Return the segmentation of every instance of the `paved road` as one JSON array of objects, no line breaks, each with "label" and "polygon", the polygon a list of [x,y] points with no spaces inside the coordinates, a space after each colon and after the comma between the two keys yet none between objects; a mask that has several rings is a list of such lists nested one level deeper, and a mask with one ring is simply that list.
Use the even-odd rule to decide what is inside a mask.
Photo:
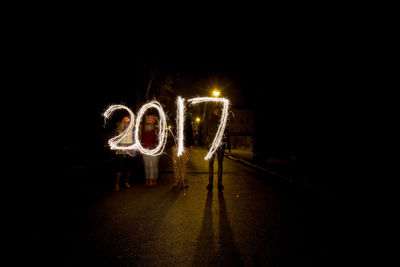
[{"label": "paved road", "polygon": [[[111,174],[101,168],[74,170],[63,179],[70,179],[62,193],[54,193],[53,198],[60,200],[59,204],[49,205],[42,209],[35,225],[30,243],[33,260],[52,263],[56,266],[327,266],[329,262],[329,250],[328,211],[325,201],[317,196],[292,187],[285,182],[229,159],[225,157],[223,181],[225,188],[222,194],[216,190],[209,192],[205,189],[208,179],[208,162],[203,159],[206,152],[203,148],[192,151],[188,176],[189,188],[185,190],[172,189],[171,185],[173,177],[168,157],[163,156],[160,165],[161,170],[158,187],[146,188],[141,184],[136,184],[131,188],[115,192],[111,190],[111,183],[106,182]],[[103,182],[102,190],[94,185],[96,179]]]}]

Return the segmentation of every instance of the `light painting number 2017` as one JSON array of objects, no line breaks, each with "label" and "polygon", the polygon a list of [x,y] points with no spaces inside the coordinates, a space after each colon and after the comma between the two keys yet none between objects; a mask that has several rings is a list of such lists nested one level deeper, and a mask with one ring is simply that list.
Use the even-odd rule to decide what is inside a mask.
[{"label": "light painting number 2017", "polygon": [[[167,126],[166,117],[161,105],[156,101],[152,101],[145,104],[140,108],[135,121],[135,115],[129,108],[123,105],[111,105],[103,114],[105,121],[105,123],[115,110],[126,110],[130,116],[130,122],[127,128],[118,135],[109,139],[108,143],[111,150],[138,150],[143,154],[156,156],[163,153],[167,139],[168,130]],[[119,142],[132,131],[135,125],[140,125],[141,120],[146,111],[151,108],[153,108],[158,111],[160,119],[159,118],[158,145],[153,149],[147,149],[142,146],[139,139],[139,127],[135,127],[134,138],[134,144],[127,146],[120,146]],[[187,100],[187,104],[195,104],[207,102],[218,102],[222,104],[222,112],[219,126],[213,141],[207,154],[204,159],[206,160],[210,159],[221,144],[227,122],[229,105],[229,100],[224,98],[204,97],[200,97]],[[177,117],[176,121],[177,123],[177,157],[181,156],[184,149],[183,135],[184,129],[184,104],[185,100],[178,96],[177,103]]]}]

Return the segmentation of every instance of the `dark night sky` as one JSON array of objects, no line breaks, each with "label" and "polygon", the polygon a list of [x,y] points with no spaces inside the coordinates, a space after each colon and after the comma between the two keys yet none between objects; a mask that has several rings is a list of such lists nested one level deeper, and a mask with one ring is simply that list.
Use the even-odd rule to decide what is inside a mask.
[{"label": "dark night sky", "polygon": [[[92,114],[99,112],[110,104],[123,102],[134,107],[136,99],[136,90],[144,91],[148,82],[151,69],[157,66],[158,73],[165,72],[179,73],[180,81],[179,95],[188,98],[199,96],[208,96],[211,89],[215,86],[221,89],[224,96],[231,99],[233,106],[246,106],[253,107],[259,103],[252,98],[259,96],[267,96],[269,90],[279,94],[280,88],[274,88],[276,84],[276,74],[271,73],[271,66],[261,57],[249,56],[242,54],[235,55],[227,54],[179,54],[173,53],[169,54],[138,56],[134,55],[121,60],[120,55],[106,58],[95,55],[90,55],[83,58],[79,55],[74,55],[70,58],[66,58],[66,68],[62,67],[60,72],[61,78],[57,80],[55,85],[60,88],[57,93],[58,98],[64,108],[63,113],[68,114],[72,111],[81,115],[85,113]],[[140,105],[144,103],[136,103]]]},{"label": "dark night sky", "polygon": [[[30,69],[34,70],[29,84],[35,84],[30,93],[35,100],[46,105],[41,114],[44,121],[50,120],[59,127],[65,141],[73,135],[84,136],[102,127],[101,113],[109,104],[125,103],[136,110],[135,103],[140,107],[144,103],[136,103],[137,91],[142,90],[147,86],[150,71],[156,64],[159,72],[168,72],[179,73],[182,87],[178,93],[187,98],[207,95],[214,85],[223,88],[222,94],[232,100],[232,105],[254,108],[258,118],[265,119],[265,124],[281,133],[306,128],[314,123],[313,117],[319,109],[325,107],[338,97],[339,92],[335,86],[334,78],[340,68],[337,64],[337,51],[331,50],[331,44],[324,40],[317,42],[309,36],[284,34],[280,36],[263,36],[261,32],[244,35],[231,31],[217,39],[218,34],[187,38],[182,35],[179,39],[174,35],[153,36],[149,45],[141,42],[146,38],[140,38],[124,42],[120,39],[82,31],[77,34],[61,35],[46,46],[39,49],[39,54],[31,53]],[[230,33],[230,38],[224,38]]]},{"label": "dark night sky", "polygon": [[312,73],[307,73],[310,62],[304,61],[306,59],[295,56],[288,51],[283,54],[277,54],[267,48],[263,50],[252,51],[248,48],[242,51],[234,51],[228,50],[220,52],[210,51],[199,52],[193,51],[176,53],[172,52],[165,52],[161,55],[153,54],[139,55],[141,54],[123,55],[118,54],[107,56],[100,55],[93,51],[74,53],[62,56],[61,61],[57,63],[59,79],[54,79],[55,87],[59,87],[63,97],[61,101],[69,103],[76,103],[87,102],[91,105],[102,102],[129,101],[135,90],[143,90],[147,84],[151,68],[158,65],[158,71],[169,71],[178,73],[187,86],[186,90],[181,92],[184,97],[189,97],[207,94],[214,85],[223,88],[224,95],[232,100],[234,106],[250,106],[254,105],[253,99],[258,96],[273,97],[278,103],[284,99],[290,100],[291,95],[301,96],[307,94],[308,87],[313,81],[309,80],[307,85],[302,83],[308,79],[315,79]]},{"label": "dark night sky", "polygon": [[223,95],[231,99],[234,106],[247,106],[257,108],[264,105],[270,112],[277,110],[276,115],[293,112],[300,113],[313,109],[313,105],[322,106],[337,93],[332,89],[334,76],[340,76],[340,56],[343,45],[340,39],[336,39],[331,26],[322,23],[320,18],[306,18],[289,20],[286,16],[271,17],[264,8],[257,11],[255,7],[239,8],[238,12],[229,12],[224,5],[223,10],[213,9],[194,17],[198,23],[186,24],[194,14],[186,12],[181,19],[173,23],[168,13],[155,22],[155,14],[144,20],[135,17],[132,28],[125,29],[120,25],[106,21],[91,20],[86,16],[63,20],[53,24],[49,21],[35,27],[32,35],[26,36],[26,41],[21,49],[27,55],[23,65],[29,75],[24,86],[30,88],[27,97],[49,105],[42,112],[50,117],[56,114],[66,123],[92,121],[96,125],[95,117],[109,104],[124,102],[131,104],[136,96],[135,90],[143,90],[148,81],[149,69],[158,61],[160,69],[180,72],[187,84],[193,86],[189,91],[181,93],[185,97],[203,95],[209,91],[207,87],[215,83],[225,86]]}]

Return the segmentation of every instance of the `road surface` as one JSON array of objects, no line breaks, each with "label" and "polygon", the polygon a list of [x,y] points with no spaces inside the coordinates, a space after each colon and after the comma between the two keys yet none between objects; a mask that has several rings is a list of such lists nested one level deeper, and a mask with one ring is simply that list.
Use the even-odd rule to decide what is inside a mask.
[{"label": "road surface", "polygon": [[[173,176],[169,156],[161,156],[159,184],[156,188],[147,188],[139,181],[129,189],[118,191],[112,191],[112,172],[103,166],[85,167],[76,166],[67,170],[63,177],[63,183],[56,183],[62,188],[55,188],[37,203],[31,205],[41,205],[32,215],[32,230],[27,244],[30,260],[60,266],[328,266],[330,261],[330,253],[329,212],[328,202],[318,196],[291,185],[284,181],[241,164],[225,157],[223,179],[225,190],[221,193],[215,188],[211,193],[206,190],[208,179],[208,161],[203,160],[206,150],[200,148],[192,151],[188,173],[189,188],[185,190],[172,188]],[[215,173],[218,162],[214,163]],[[139,170],[137,175],[143,174]]]}]

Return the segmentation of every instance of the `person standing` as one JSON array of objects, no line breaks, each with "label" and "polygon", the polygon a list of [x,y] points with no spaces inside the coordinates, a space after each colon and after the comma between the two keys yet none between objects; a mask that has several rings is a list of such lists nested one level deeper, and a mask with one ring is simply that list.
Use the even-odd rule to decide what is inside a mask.
[{"label": "person standing", "polygon": [[[115,190],[118,191],[120,190],[121,177],[124,177],[124,185],[126,189],[131,187],[130,183],[131,169],[133,163],[132,158],[137,153],[133,150],[116,150],[115,154],[117,158],[117,169],[115,183]],[[122,120],[117,123],[116,128],[116,134],[118,135],[122,133],[128,126],[130,122],[130,117],[126,114],[122,119]],[[132,129],[119,143],[120,146],[129,146],[133,144],[133,131]]]},{"label": "person standing", "polygon": [[[147,149],[154,149],[158,144],[158,139],[156,130],[156,125],[157,117],[154,115],[149,113],[149,114],[145,116],[145,119],[142,131],[141,140],[142,146]],[[157,185],[159,167],[158,166],[159,160],[159,156],[155,156],[143,154],[142,156],[144,164],[145,174],[145,181],[146,179],[145,186],[152,187]]]},{"label": "person standing", "polygon": [[[229,130],[227,126],[225,129],[224,135],[221,141],[221,144],[209,160],[209,182],[206,189],[210,191],[213,189],[214,165],[214,160],[217,156],[218,170],[217,176],[218,178],[218,190],[221,191],[225,188],[222,183],[223,163],[224,154],[227,144],[230,148]],[[207,133],[207,144],[209,149],[214,139],[220,123],[221,117],[221,108],[218,106],[216,106],[213,112],[211,120],[209,121]]]},{"label": "person standing", "polygon": [[188,162],[190,158],[190,152],[194,147],[194,137],[193,133],[192,122],[190,118],[186,118],[184,125],[184,149],[182,155],[178,157],[177,155],[178,149],[176,145],[172,147],[173,170],[174,172],[174,182],[173,187],[177,188],[180,186],[188,189],[187,174],[187,168]]}]

